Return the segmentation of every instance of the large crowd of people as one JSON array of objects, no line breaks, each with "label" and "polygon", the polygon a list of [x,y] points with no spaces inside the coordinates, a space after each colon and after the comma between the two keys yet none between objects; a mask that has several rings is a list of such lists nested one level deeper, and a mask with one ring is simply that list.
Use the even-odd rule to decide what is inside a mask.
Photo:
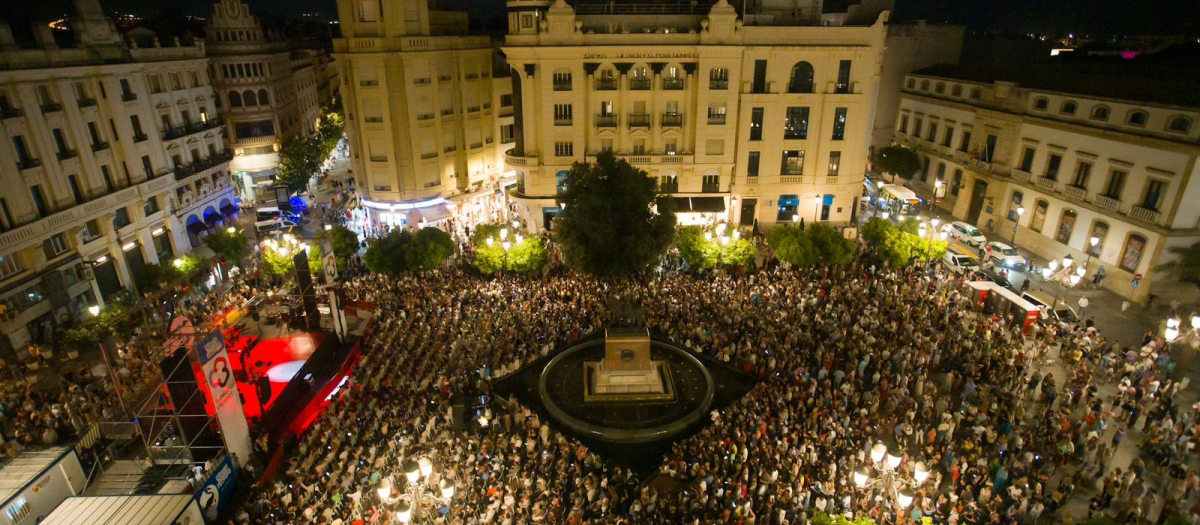
[{"label": "large crowd of people", "polygon": [[[1160,341],[1149,336],[1142,346],[1124,347],[1107,340],[1089,323],[1063,329],[1052,326],[1026,334],[1011,316],[983,313],[961,281],[934,271],[845,267],[798,271],[770,269],[733,277],[668,274],[661,277],[606,279],[570,274],[485,280],[455,269],[396,278],[369,274],[345,284],[351,298],[379,303],[381,314],[350,386],[302,437],[282,472],[256,492],[233,520],[235,524],[395,522],[396,506],[376,493],[384,477],[404,491],[403,461],[426,456],[434,465],[431,487],[446,479],[456,487],[455,495],[424,510],[437,524],[585,523],[803,524],[820,512],[868,517],[880,524],[910,524],[923,517],[947,524],[1000,524],[1069,523],[1082,517],[1063,508],[1080,484],[1096,482],[1090,510],[1133,523],[1161,507],[1185,509],[1200,485],[1194,465],[1196,409],[1177,404],[1184,386],[1167,378],[1171,360]],[[653,474],[622,469],[568,436],[513,399],[492,399],[489,425],[472,433],[455,430],[452,405],[490,392],[491,382],[605,325],[608,297],[629,296],[646,307],[650,328],[681,345],[761,378],[759,384],[738,402],[715,413],[706,429],[676,444]],[[879,441],[904,455],[897,476],[911,481],[917,461],[933,470],[906,509],[878,485],[857,486],[853,474],[861,465],[874,469],[869,449]],[[1133,427],[1145,430],[1139,455],[1128,464],[1114,464],[1115,449]]]}]

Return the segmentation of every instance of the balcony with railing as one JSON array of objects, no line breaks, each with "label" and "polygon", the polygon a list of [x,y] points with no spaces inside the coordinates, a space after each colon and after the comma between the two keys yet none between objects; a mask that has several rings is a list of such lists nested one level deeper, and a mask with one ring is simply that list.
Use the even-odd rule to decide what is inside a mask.
[{"label": "balcony with railing", "polygon": [[1120,206],[1120,202],[1118,199],[1105,195],[1097,195],[1094,199],[1094,204],[1101,208],[1118,213]]},{"label": "balcony with railing", "polygon": [[91,145],[92,152],[97,152],[109,149],[111,143],[107,142],[96,142]]},{"label": "balcony with railing", "polygon": [[1084,201],[1087,194],[1086,188],[1073,185],[1066,185],[1063,189],[1063,194],[1068,197],[1080,201]]},{"label": "balcony with railing", "polygon": [[18,108],[13,108],[8,108],[0,109],[0,119],[4,119],[4,120],[18,117],[23,116],[23,111]]},{"label": "balcony with railing", "polygon": [[680,90],[684,89],[684,79],[678,78],[664,78],[662,81],[662,90]]},{"label": "balcony with railing", "polygon": [[41,105],[41,110],[43,114],[61,111],[63,107],[61,103],[47,103]]},{"label": "balcony with railing", "polygon": [[1037,180],[1036,185],[1040,188],[1050,191],[1057,191],[1058,182],[1055,179],[1043,176]]},{"label": "balcony with railing", "polygon": [[505,164],[509,166],[520,167],[533,166],[537,166],[538,162],[538,157],[535,155],[516,155],[516,149],[511,149],[505,152]]},{"label": "balcony with railing", "polygon": [[631,90],[651,90],[651,80],[648,78],[633,78],[629,80]]},{"label": "balcony with railing", "polygon": [[41,166],[41,162],[39,159],[31,158],[24,158],[26,159],[21,159],[16,162],[18,169],[22,171],[30,169]]},{"label": "balcony with railing", "polygon": [[198,159],[189,165],[178,165],[173,168],[173,172],[176,180],[181,181],[214,168],[218,167],[228,162],[232,159],[232,150],[223,150],[202,159]]},{"label": "balcony with railing", "polygon": [[708,125],[722,125],[726,124],[726,114],[721,114],[717,115],[708,115]]},{"label": "balcony with railing", "polygon": [[565,82],[553,82],[553,91],[572,91],[572,84],[569,80]]},{"label": "balcony with railing", "polygon": [[662,127],[681,127],[683,118],[681,114],[675,113],[664,113],[662,116]]},{"label": "balcony with railing", "polygon": [[595,80],[595,89],[599,91],[615,91],[618,87],[618,83],[617,79],[613,78],[600,78]]},{"label": "balcony with railing", "polygon": [[727,90],[729,84],[728,80],[710,80],[709,87],[710,90]]},{"label": "balcony with railing", "polygon": [[78,104],[78,107],[83,108],[91,107],[96,106],[97,102],[94,98],[81,98],[77,100]]},{"label": "balcony with railing", "polygon": [[127,93],[123,93],[121,96],[122,101],[129,102],[137,100],[138,98],[136,93],[129,92]]},{"label": "balcony with railing", "polygon": [[618,119],[616,115],[597,115],[595,120],[597,128],[613,128],[617,127]]},{"label": "balcony with railing", "polygon": [[628,127],[632,129],[635,128],[650,128],[650,115],[646,114],[630,114],[628,120]]},{"label": "balcony with railing", "polygon": [[78,153],[77,150],[71,149],[67,149],[56,152],[57,159],[61,161],[77,157]]},{"label": "balcony with railing", "polygon": [[135,133],[133,137],[134,142],[137,143],[143,142],[147,140],[148,136],[144,133]]},{"label": "balcony with railing", "polygon": [[435,115],[430,113],[428,114],[421,114],[417,115],[416,119],[419,121],[430,121],[434,119]]},{"label": "balcony with railing", "polygon": [[781,174],[779,178],[779,183],[790,184],[800,184],[804,182],[804,177],[801,175],[791,175]]},{"label": "balcony with railing", "polygon": [[1131,206],[1129,216],[1131,217],[1146,222],[1156,224],[1158,221],[1161,213],[1157,210],[1141,206]]},{"label": "balcony with railing", "polygon": [[554,126],[569,126],[573,125],[573,119],[568,117],[567,118],[561,117],[556,117],[554,120]]},{"label": "balcony with railing", "polygon": [[1016,180],[1020,182],[1028,182],[1031,177],[1031,173],[1027,171],[1015,168],[1011,172],[1011,177]]}]

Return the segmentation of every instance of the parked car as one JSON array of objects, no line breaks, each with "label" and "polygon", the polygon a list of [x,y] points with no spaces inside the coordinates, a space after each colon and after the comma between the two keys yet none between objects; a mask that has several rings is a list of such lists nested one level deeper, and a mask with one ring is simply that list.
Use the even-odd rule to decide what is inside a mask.
[{"label": "parked car", "polygon": [[1024,270],[1027,265],[1026,261],[1015,248],[1000,242],[991,242],[986,244],[986,257],[997,266],[1010,269],[1020,270]]},{"label": "parked car", "polygon": [[951,222],[949,230],[950,235],[962,243],[976,248],[984,246],[987,242],[986,238],[979,229],[967,223],[960,221]]},{"label": "parked car", "polygon": [[282,219],[272,219],[268,220],[255,222],[255,228],[258,233],[268,233],[284,229],[294,228],[298,226],[298,223],[290,220]]},{"label": "parked car", "polygon": [[976,259],[968,255],[958,253],[952,250],[947,250],[943,256],[942,260],[946,267],[951,271],[959,275],[978,269],[979,265]]},{"label": "parked car", "polygon": [[1023,293],[1022,298],[1039,307],[1042,312],[1042,319],[1045,324],[1055,323],[1061,329],[1068,330],[1082,322],[1076,312],[1068,305],[1059,300],[1051,309],[1050,304],[1055,303],[1055,299],[1044,292],[1034,290]]},{"label": "parked car", "polygon": [[980,269],[975,271],[973,275],[975,279],[980,280],[993,282],[1010,290],[1014,290],[1014,288],[1010,281],[1005,277],[994,271],[989,269]]}]

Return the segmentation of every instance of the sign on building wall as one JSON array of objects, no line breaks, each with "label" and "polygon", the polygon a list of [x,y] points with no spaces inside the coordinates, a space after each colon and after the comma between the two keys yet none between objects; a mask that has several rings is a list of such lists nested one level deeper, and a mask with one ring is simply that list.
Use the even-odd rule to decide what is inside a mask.
[{"label": "sign on building wall", "polygon": [[195,494],[196,500],[202,514],[208,523],[216,522],[220,512],[232,498],[236,485],[236,473],[230,457],[226,456],[224,460],[220,463],[208,479]]},{"label": "sign on building wall", "polygon": [[224,345],[221,333],[218,329],[206,337],[197,346],[197,354],[222,432],[226,447],[231,454],[236,454],[241,462],[249,461],[252,450],[247,421],[240,399],[230,360]]}]

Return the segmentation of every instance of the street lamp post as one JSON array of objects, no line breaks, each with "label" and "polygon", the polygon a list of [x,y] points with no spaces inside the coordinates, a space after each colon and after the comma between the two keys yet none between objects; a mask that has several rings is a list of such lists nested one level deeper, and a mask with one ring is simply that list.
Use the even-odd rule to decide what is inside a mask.
[{"label": "street lamp post", "polygon": [[875,216],[879,216],[880,202],[882,195],[882,189],[886,184],[881,180],[876,183],[877,187],[877,191],[875,199]]},{"label": "street lamp post", "polygon": [[396,516],[400,523],[415,522],[425,517],[427,513],[424,507],[435,507],[440,503],[450,504],[455,492],[454,483],[445,478],[439,479],[435,487],[432,481],[434,469],[431,461],[426,457],[422,457],[417,460],[405,460],[402,465],[408,483],[406,492],[401,492],[393,483],[389,475],[379,481],[376,491],[382,503],[395,508]]},{"label": "street lamp post", "polygon": [[1100,240],[1098,236],[1091,236],[1089,239],[1089,244],[1087,252],[1087,257],[1085,263],[1083,267],[1084,271],[1084,275],[1086,275],[1086,271],[1090,268],[1090,261],[1093,255],[1095,248],[1099,243]]},{"label": "street lamp post", "polygon": [[1074,259],[1069,255],[1063,258],[1061,270],[1058,261],[1052,260],[1042,270],[1043,280],[1050,282],[1054,282],[1059,285],[1056,295],[1055,301],[1051,307],[1052,311],[1056,311],[1058,303],[1065,289],[1073,287],[1079,283],[1087,269],[1082,266],[1074,267]]},{"label": "street lamp post", "polygon": [[915,498],[914,490],[920,487],[930,476],[932,472],[924,462],[918,461],[913,465],[912,480],[902,477],[900,469],[905,456],[902,450],[889,451],[884,443],[877,443],[870,450],[870,460],[875,466],[875,475],[872,477],[872,470],[867,464],[861,465],[854,470],[853,477],[855,485],[862,489],[873,489],[882,491],[892,502],[896,513],[896,523],[904,523],[902,511],[912,505]]},{"label": "street lamp post", "polygon": [[1012,237],[1010,243],[1015,249],[1015,239],[1019,226],[1019,221],[1026,209],[1022,206],[1017,206],[1019,207],[1015,210],[1017,215],[1012,231]]}]

